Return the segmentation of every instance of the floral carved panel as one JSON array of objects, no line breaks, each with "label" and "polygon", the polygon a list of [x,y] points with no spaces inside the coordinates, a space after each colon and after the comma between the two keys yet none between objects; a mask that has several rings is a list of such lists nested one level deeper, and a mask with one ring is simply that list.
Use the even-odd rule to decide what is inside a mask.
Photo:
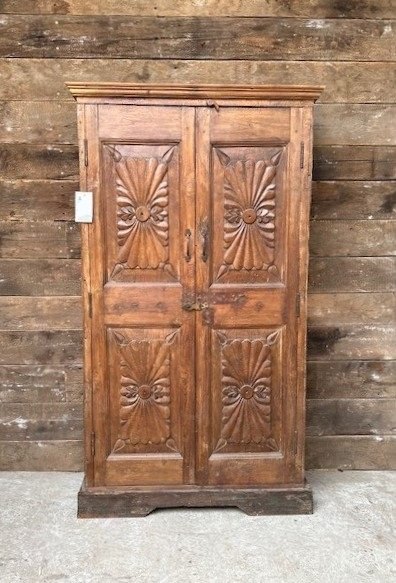
[{"label": "floral carved panel", "polygon": [[263,445],[267,449],[274,450],[279,449],[272,435],[271,419],[272,397],[272,369],[273,365],[271,347],[278,340],[279,332],[275,331],[264,339],[239,339],[227,340],[218,332],[221,344],[221,380],[222,402],[221,435],[214,451],[218,451],[228,445]]},{"label": "floral carved panel", "polygon": [[224,169],[223,193],[224,197],[224,247],[223,262],[217,274],[218,279],[231,271],[253,271],[262,270],[267,271],[274,276],[278,275],[274,255],[276,232],[276,202],[277,170],[283,151],[279,151],[268,160],[256,160],[250,159],[233,161],[221,150],[217,149],[216,153]]},{"label": "floral carved panel", "polygon": [[171,147],[162,157],[135,157],[123,156],[113,145],[106,145],[115,163],[117,215],[117,258],[112,274],[114,276],[124,269],[164,269],[173,276],[169,260],[169,187],[168,170],[175,148]]},{"label": "floral carved panel", "polygon": [[164,340],[130,340],[119,332],[113,332],[116,343],[119,359],[119,432],[113,451],[117,452],[129,446],[164,445],[168,448],[177,451],[176,445],[171,435],[171,402],[170,349],[177,332],[170,335]]}]

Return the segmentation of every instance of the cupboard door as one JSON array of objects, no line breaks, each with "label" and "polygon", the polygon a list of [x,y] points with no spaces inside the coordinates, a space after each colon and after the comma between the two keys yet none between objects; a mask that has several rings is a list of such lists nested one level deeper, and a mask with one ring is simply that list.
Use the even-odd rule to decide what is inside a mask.
[{"label": "cupboard door", "polygon": [[299,221],[301,198],[300,148],[303,124],[302,110],[298,108],[246,108],[220,107],[219,111],[207,108],[198,108],[197,135],[197,230],[201,236],[197,250],[197,294],[207,307],[197,314],[197,372],[198,448],[197,476],[200,484],[221,485],[267,485],[302,481],[302,464],[296,464],[296,431],[303,423],[303,413],[297,402],[297,385],[301,380],[297,374],[298,317],[296,304],[299,281]]},{"label": "cupboard door", "polygon": [[93,485],[143,485],[192,483],[194,479],[193,449],[194,365],[194,314],[182,310],[182,301],[194,292],[194,263],[191,228],[194,223],[194,108],[111,105],[87,105],[85,123],[89,154],[88,183],[95,196],[95,217],[90,231],[88,252],[91,269],[92,313],[93,420],[95,448]]}]

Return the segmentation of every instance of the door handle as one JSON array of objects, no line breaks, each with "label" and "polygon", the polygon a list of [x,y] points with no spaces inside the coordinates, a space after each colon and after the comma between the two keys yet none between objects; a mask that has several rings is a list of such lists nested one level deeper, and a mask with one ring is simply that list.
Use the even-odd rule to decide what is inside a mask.
[{"label": "door handle", "polygon": [[202,247],[201,258],[203,262],[207,262],[209,255],[209,231],[207,219],[206,219],[201,223],[200,228],[200,232],[202,239]]},{"label": "door handle", "polygon": [[185,251],[184,255],[185,259],[187,262],[191,261],[192,256],[191,253],[191,242],[192,234],[190,229],[186,229],[185,232]]},{"label": "door handle", "polygon": [[182,309],[183,309],[187,311],[201,311],[209,307],[207,302],[191,302],[187,301],[182,303]]}]

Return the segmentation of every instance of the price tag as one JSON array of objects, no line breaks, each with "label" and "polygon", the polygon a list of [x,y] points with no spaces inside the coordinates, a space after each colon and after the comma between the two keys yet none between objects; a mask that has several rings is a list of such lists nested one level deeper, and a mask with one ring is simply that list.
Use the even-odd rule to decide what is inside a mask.
[{"label": "price tag", "polygon": [[75,222],[84,223],[92,223],[93,219],[93,192],[75,191]]}]

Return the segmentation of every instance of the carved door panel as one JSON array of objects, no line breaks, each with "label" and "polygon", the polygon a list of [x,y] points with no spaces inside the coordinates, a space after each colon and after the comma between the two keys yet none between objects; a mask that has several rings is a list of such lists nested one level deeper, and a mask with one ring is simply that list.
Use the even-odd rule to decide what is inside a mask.
[{"label": "carved door panel", "polygon": [[194,262],[190,229],[194,222],[194,108],[113,105],[88,106],[85,120],[90,156],[88,184],[95,194],[95,219],[90,237],[92,312],[93,421],[95,446],[94,485],[131,485],[180,484],[193,482],[194,332],[194,314],[182,310],[183,297],[193,294],[195,285]]},{"label": "carved door panel", "polygon": [[197,229],[200,234],[197,261],[197,294],[208,307],[197,314],[197,357],[198,449],[197,474],[199,483],[215,485],[261,485],[302,480],[301,465],[295,463],[295,428],[301,421],[297,403],[297,345],[298,323],[296,298],[298,289],[298,220],[300,205],[300,145],[302,137],[302,113],[298,108],[223,108],[198,108],[197,140]]}]

